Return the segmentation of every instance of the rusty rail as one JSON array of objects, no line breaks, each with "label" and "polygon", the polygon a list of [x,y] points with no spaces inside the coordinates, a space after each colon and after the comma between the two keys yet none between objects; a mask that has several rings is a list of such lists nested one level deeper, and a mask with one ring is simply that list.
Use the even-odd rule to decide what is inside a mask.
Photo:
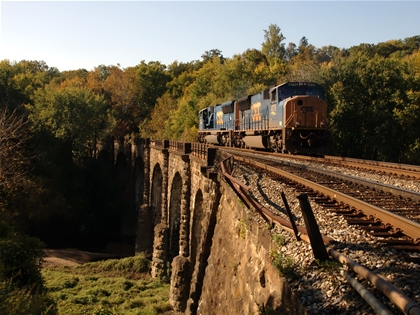
[{"label": "rusty rail", "polygon": [[[265,220],[269,219],[283,227],[293,231],[294,228],[292,223],[288,220],[284,219],[270,211],[259,203],[249,194],[250,188],[234,177],[228,173],[224,164],[227,159],[221,162],[221,170],[223,175],[229,180],[232,185],[236,187],[238,193],[242,194],[249,204],[253,206],[260,214],[262,214]],[[295,227],[299,234],[303,234],[308,235],[307,228],[297,225]],[[321,234],[324,244],[331,244],[335,242],[335,240],[331,238]]]}]

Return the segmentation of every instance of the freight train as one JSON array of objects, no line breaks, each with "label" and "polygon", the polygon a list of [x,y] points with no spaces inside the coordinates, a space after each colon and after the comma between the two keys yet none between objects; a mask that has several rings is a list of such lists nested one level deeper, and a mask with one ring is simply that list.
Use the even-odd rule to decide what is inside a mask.
[{"label": "freight train", "polygon": [[327,126],[327,105],[324,98],[324,90],[319,84],[312,82],[287,82],[280,85],[266,89],[258,94],[246,96],[236,100],[232,100],[202,109],[199,113],[199,142],[204,143],[233,147],[260,149],[284,153],[324,156],[329,149],[330,141]]}]

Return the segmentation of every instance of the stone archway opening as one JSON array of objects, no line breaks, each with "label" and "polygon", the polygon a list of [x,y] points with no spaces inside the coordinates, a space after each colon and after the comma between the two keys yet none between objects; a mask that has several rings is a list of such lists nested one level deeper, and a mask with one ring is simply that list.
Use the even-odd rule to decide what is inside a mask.
[{"label": "stone archway opening", "polygon": [[144,186],[145,188],[144,181],[144,169],[145,165],[143,160],[141,158],[137,158],[135,162],[134,171],[134,200],[136,209],[137,209],[143,205],[144,199]]},{"label": "stone archway opening", "polygon": [[172,262],[173,258],[179,255],[180,251],[180,243],[179,245],[180,237],[180,223],[181,203],[182,183],[182,179],[179,173],[177,172],[174,177],[172,184],[170,197],[169,212],[169,237],[168,260],[170,262]]},{"label": "stone archway opening", "polygon": [[152,221],[152,225],[154,228],[157,224],[161,223],[162,215],[161,210],[162,206],[162,182],[163,178],[161,169],[159,165],[157,164],[154,168],[153,172],[153,176],[151,188],[151,205]]},{"label": "stone archway opening", "polygon": [[204,217],[203,208],[203,195],[201,191],[202,190],[198,190],[195,197],[194,207],[192,220],[191,231],[190,236],[191,234],[190,262],[191,261],[192,269],[193,271],[197,259],[197,255],[199,251],[199,247],[202,231],[202,221]]}]

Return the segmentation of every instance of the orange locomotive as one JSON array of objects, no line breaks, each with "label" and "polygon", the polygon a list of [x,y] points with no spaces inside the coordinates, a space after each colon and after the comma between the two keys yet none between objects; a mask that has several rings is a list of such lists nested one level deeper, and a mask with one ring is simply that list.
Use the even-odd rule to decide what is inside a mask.
[{"label": "orange locomotive", "polygon": [[285,153],[315,155],[321,156],[327,153],[329,146],[329,138],[327,128],[327,105],[324,99],[324,90],[319,84],[311,82],[288,82],[266,90],[258,94],[248,96],[206,108],[200,111],[199,116],[200,120],[199,129],[199,142],[228,146],[253,148]]}]

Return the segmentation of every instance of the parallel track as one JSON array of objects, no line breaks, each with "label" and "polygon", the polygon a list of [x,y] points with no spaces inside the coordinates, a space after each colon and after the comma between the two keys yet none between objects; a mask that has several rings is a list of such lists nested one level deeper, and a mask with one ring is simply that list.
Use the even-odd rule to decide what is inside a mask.
[{"label": "parallel track", "polygon": [[[388,239],[383,241],[390,243],[395,249],[420,250],[420,223],[415,221],[420,217],[420,194],[413,192],[404,190],[391,186],[354,178],[340,174],[333,173],[329,172],[328,176],[336,178],[332,180],[321,179],[321,182],[316,183],[313,178],[308,179],[302,174],[296,175],[284,170],[286,164],[284,163],[280,166],[273,161],[256,161],[257,158],[253,155],[246,157],[243,154],[235,153],[235,159],[253,165],[271,173],[279,175],[317,193],[318,197],[313,199],[319,203],[322,203],[330,210],[344,215],[350,224],[357,224],[362,226],[374,236],[386,238]],[[348,189],[361,190],[366,194],[367,189],[372,189],[374,195],[367,198],[359,196],[353,196],[353,192],[343,192],[337,190],[337,183],[340,187],[345,182],[351,182],[355,185],[359,185],[359,189],[355,188]],[[304,167],[306,173],[317,170],[308,167]],[[392,212],[388,209],[396,209],[399,207],[404,209]],[[397,205],[397,201],[403,199],[399,206]],[[331,182],[335,183],[334,187],[326,187],[331,186]],[[386,191],[386,194],[380,194],[380,191]],[[325,176],[326,171],[322,170]],[[401,215],[408,215],[406,218]],[[388,202],[388,206],[383,205]],[[387,206],[388,210],[384,209]],[[392,197],[394,195],[399,197]]]}]

